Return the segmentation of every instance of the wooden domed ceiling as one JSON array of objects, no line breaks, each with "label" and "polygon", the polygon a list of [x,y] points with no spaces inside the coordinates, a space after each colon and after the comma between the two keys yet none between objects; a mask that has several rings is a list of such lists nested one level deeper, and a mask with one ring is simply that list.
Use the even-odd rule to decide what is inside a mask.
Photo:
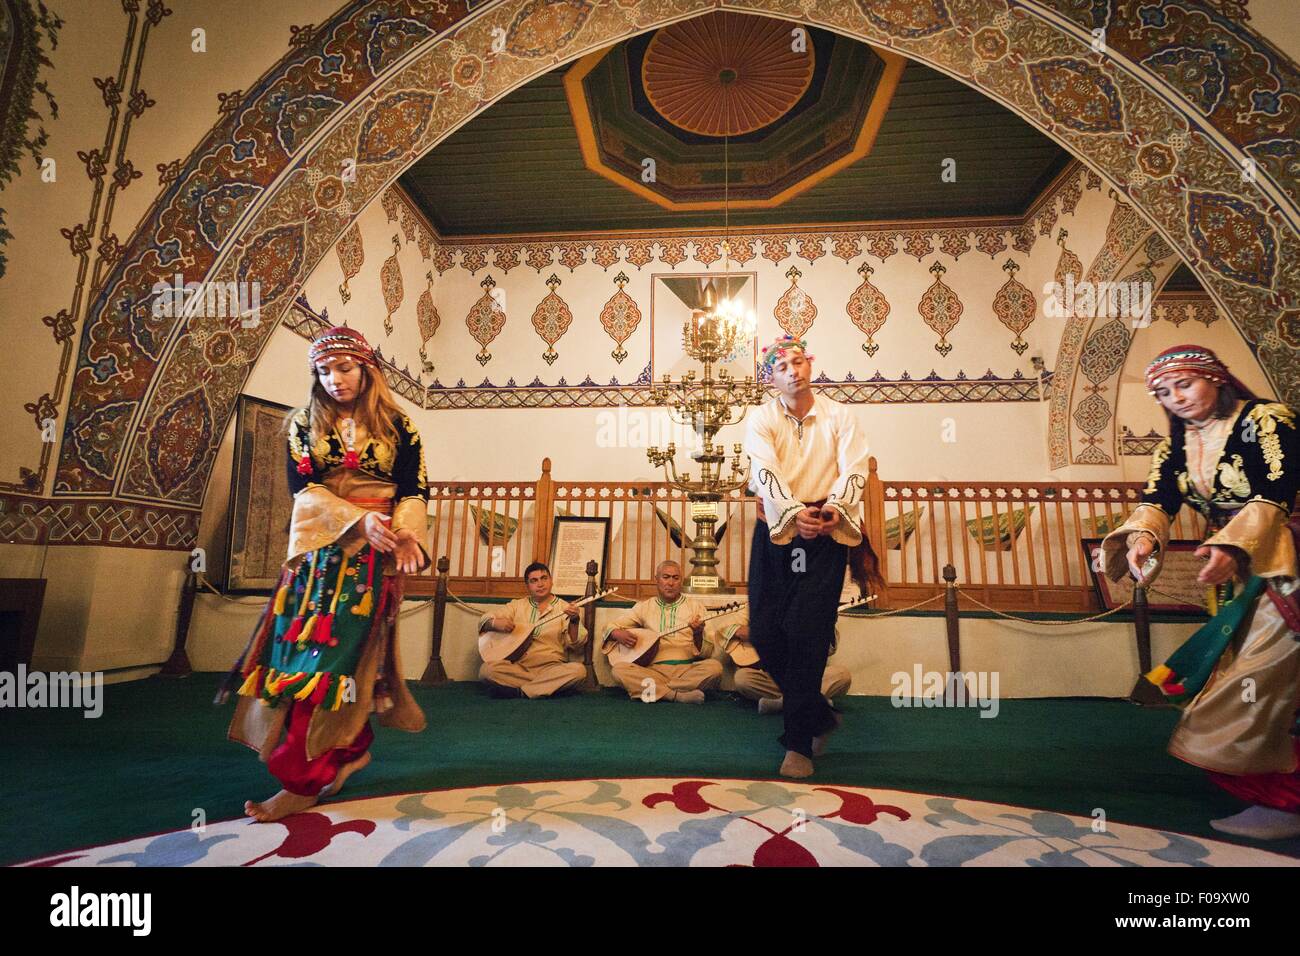
[{"label": "wooden domed ceiling", "polygon": [[653,33],[641,59],[641,82],[651,106],[670,123],[683,130],[705,136],[739,136],[772,125],[789,113],[808,90],[814,75],[815,49],[798,50],[783,21],[720,13],[681,22]]},{"label": "wooden domed ceiling", "polygon": [[720,209],[729,194],[731,209],[776,207],[868,154],[904,66],[903,58],[823,31],[813,31],[776,19],[721,12],[680,22],[583,58],[564,77],[567,98],[587,168],[660,206],[674,210]]}]

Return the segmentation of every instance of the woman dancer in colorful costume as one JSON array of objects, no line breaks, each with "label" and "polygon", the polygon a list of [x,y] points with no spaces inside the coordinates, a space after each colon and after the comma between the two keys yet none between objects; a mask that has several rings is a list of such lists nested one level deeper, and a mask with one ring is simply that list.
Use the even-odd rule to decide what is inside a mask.
[{"label": "woman dancer in colorful costume", "polygon": [[[1245,811],[1210,824],[1223,832],[1262,840],[1300,836],[1300,742],[1295,735],[1300,684],[1300,608],[1297,604],[1297,551],[1289,520],[1300,482],[1300,444],[1293,410],[1284,404],[1259,400],[1206,348],[1188,345],[1167,350],[1154,359],[1145,373],[1148,390],[1167,411],[1171,435],[1156,448],[1141,506],[1103,542],[1107,574],[1117,581],[1127,572],[1147,584],[1158,574],[1173,518],[1186,502],[1206,517],[1209,535],[1195,554],[1207,561],[1197,581],[1219,589],[1215,618],[1145,679],[1184,710],[1168,745],[1171,755],[1209,771],[1212,782],[1252,805]],[[1234,577],[1245,583],[1233,599],[1225,592]]]},{"label": "woman dancer in colorful costume", "polygon": [[288,554],[277,589],[219,700],[235,688],[240,696],[229,736],[257,750],[283,788],[267,801],[245,803],[245,814],[264,823],[310,807],[322,796],[337,793],[346,778],[370,762],[370,713],[378,712],[382,724],[410,731],[422,731],[426,719],[403,682],[396,627],[405,576],[429,564],[423,547],[428,495],[421,442],[415,427],[395,403],[364,337],[355,330],[335,326],[321,333],[310,346],[309,361],[313,381],[308,403],[289,417],[289,488],[294,497]]}]

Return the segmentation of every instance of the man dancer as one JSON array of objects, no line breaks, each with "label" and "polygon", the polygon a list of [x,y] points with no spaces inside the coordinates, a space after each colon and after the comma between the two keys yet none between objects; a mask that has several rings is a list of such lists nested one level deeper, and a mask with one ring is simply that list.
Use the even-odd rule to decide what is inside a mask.
[{"label": "man dancer", "polygon": [[784,777],[805,778],[814,772],[812,757],[824,751],[826,738],[841,722],[820,691],[835,625],[846,564],[865,594],[881,583],[874,556],[864,536],[862,518],[868,470],[868,443],[847,407],[812,392],[813,359],[805,342],[787,335],[762,351],[778,394],[749,417],[744,447],[751,460],[751,484],[763,502],[762,520],[755,524],[748,583],[751,642],[783,695],[784,734],[778,739],[787,751],[779,771]]},{"label": "man dancer", "polygon": [[616,641],[630,647],[636,646],[636,638],[630,629],[641,628],[661,632],[678,625],[690,625],[660,639],[650,664],[616,663],[612,666],[613,676],[623,685],[630,697],[649,702],[665,699],[680,703],[704,703],[704,690],[716,687],[722,676],[722,664],[704,651],[704,617],[707,611],[699,601],[681,595],[682,575],[680,566],[675,561],[664,561],[657,565],[655,579],[658,596],[640,602],[614,620],[605,634],[605,641]]},{"label": "man dancer", "polygon": [[480,671],[480,678],[494,697],[517,697],[522,695],[531,699],[546,697],[580,685],[586,677],[585,664],[567,660],[567,650],[583,646],[586,640],[579,635],[579,612],[552,593],[552,578],[548,566],[541,562],[535,562],[526,567],[524,576],[529,595],[509,602],[499,615],[485,614],[480,622],[479,631],[511,632],[519,625],[531,624],[562,608],[565,616],[551,621],[535,631],[519,659],[485,662]]}]

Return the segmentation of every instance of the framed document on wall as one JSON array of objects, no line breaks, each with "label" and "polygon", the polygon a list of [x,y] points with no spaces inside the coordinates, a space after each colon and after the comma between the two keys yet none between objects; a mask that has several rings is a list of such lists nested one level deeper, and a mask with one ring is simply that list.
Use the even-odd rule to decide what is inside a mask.
[{"label": "framed document on wall", "polygon": [[238,403],[232,469],[227,549],[227,590],[237,592],[268,592],[274,588],[287,553],[290,522],[293,502],[288,489],[286,419],[291,411],[290,407],[248,396],[241,396]]},{"label": "framed document on wall", "polygon": [[555,516],[554,522],[550,558],[553,591],[562,596],[576,597],[584,595],[587,584],[586,564],[590,560],[595,560],[598,566],[596,586],[598,591],[605,587],[610,536],[610,517]]},{"label": "framed document on wall", "polygon": [[[1172,540],[1168,542],[1161,572],[1148,590],[1148,606],[1152,612],[1200,615],[1207,614],[1206,586],[1195,581],[1205,563],[1193,554],[1202,542],[1191,540]],[[1111,581],[1099,567],[1101,538],[1085,538],[1081,540],[1085,556],[1100,603],[1106,611],[1123,605],[1132,599],[1135,582],[1129,574],[1118,582]]]}]

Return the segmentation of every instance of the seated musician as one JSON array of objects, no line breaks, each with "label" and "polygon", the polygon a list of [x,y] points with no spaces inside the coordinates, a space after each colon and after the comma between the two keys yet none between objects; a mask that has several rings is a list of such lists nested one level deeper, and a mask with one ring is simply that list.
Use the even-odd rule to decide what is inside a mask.
[{"label": "seated musician", "polygon": [[[784,704],[781,691],[768,672],[762,669],[749,641],[748,613],[739,623],[732,623],[723,630],[721,643],[736,664],[733,680],[737,692],[748,699],[756,701],[759,714],[780,713]],[[847,693],[852,681],[850,671],[843,666],[828,662],[825,666],[820,688],[821,694],[828,702]],[[838,637],[838,631],[829,651],[833,656]]]},{"label": "seated musician", "polygon": [[631,697],[651,702],[663,699],[683,703],[703,703],[705,689],[715,688],[722,677],[722,663],[711,658],[712,646],[704,642],[705,607],[697,600],[682,595],[682,570],[675,561],[663,561],[656,569],[657,596],[640,602],[616,619],[606,631],[605,641],[615,641],[629,648],[637,644],[637,636],[631,629],[636,628],[660,633],[680,625],[689,625],[660,638],[652,652],[648,650],[649,661],[613,663],[612,672]]},{"label": "seated musician", "polygon": [[485,614],[479,624],[479,633],[490,630],[506,633],[539,620],[560,608],[565,615],[545,624],[534,632],[515,659],[485,663],[480,670],[480,678],[493,696],[540,698],[579,686],[587,676],[584,663],[567,660],[567,650],[582,646],[586,639],[579,634],[578,611],[551,593],[552,578],[546,563],[534,562],[525,569],[524,579],[529,593],[528,597],[512,600],[498,614]]}]

